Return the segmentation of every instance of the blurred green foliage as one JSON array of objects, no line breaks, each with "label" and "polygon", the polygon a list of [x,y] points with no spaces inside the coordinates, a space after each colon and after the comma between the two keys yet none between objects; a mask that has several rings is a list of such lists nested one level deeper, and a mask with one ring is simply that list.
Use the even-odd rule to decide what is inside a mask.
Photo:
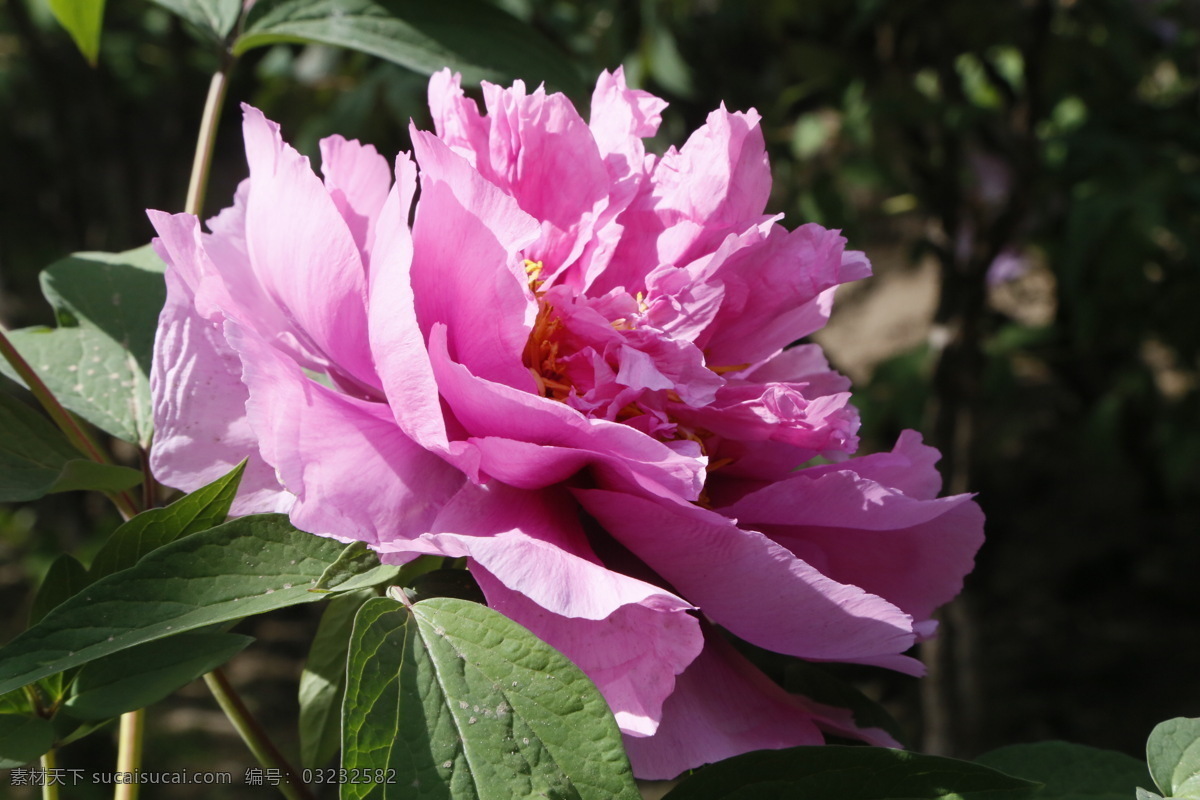
[{"label": "blurred green foliage", "polygon": [[[771,210],[844,230],[855,249],[904,254],[896,263],[877,258],[880,273],[934,264],[939,298],[929,337],[880,364],[843,365],[873,376],[857,389],[868,444],[884,448],[903,426],[920,427],[944,452],[943,470],[952,489],[977,491],[989,518],[989,539],[946,642],[952,657],[938,671],[956,718],[950,749],[967,756],[1002,744],[1051,737],[1136,752],[1155,720],[1200,713],[1194,565],[1200,560],[1200,329],[1193,310],[1200,298],[1200,3],[1195,0],[940,0],[493,0],[567,51],[585,75],[624,64],[628,79],[671,100],[656,147],[681,142],[717,104],[760,112],[776,178]],[[110,4],[97,68],[89,68],[39,0],[0,0],[0,315],[8,325],[49,321],[36,292],[36,271],[71,250],[133,248],[151,237],[142,208],[180,208],[207,80],[216,61],[179,20],[151,3]],[[425,128],[424,78],[367,56],[320,46],[282,46],[249,54],[237,69],[218,143],[209,211],[220,207],[244,174],[235,102],[258,104],[307,153],[329,132],[363,138],[388,154],[407,147],[408,118]],[[42,506],[0,513],[0,545],[19,556],[33,551],[38,529],[65,523]]]}]

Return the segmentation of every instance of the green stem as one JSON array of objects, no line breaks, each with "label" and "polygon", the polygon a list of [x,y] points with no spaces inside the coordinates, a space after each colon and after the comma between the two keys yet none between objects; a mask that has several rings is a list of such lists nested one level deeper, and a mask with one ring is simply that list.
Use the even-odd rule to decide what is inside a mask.
[{"label": "green stem", "polygon": [[[120,720],[116,769],[118,773],[131,773],[137,771],[141,768],[143,735],[145,716],[144,708],[121,715]],[[135,783],[117,784],[114,790],[114,800],[137,800],[140,784]]]},{"label": "green stem", "polygon": [[205,681],[217,701],[261,766],[267,769],[279,770],[282,779],[278,786],[282,794],[290,800],[315,800],[306,785],[300,782],[300,772],[294,769],[273,743],[246,707],[221,669],[217,668],[204,676]]},{"label": "green stem", "polygon": [[[24,358],[11,343],[4,328],[0,325],[0,352],[44,409],[56,425],[66,436],[72,445],[88,458],[100,464],[112,464],[99,444],[87,431],[63,406]],[[129,493],[123,491],[115,493],[105,493],[127,520],[138,513],[137,504]]]},{"label": "green stem", "polygon": [[43,800],[58,800],[59,796],[58,787],[58,782],[51,779],[51,777],[57,769],[56,764],[56,750],[52,749],[41,756],[40,762],[43,774],[42,787],[42,796]]},{"label": "green stem", "polygon": [[234,63],[233,56],[224,56],[220,67],[212,77],[202,116],[184,212],[199,216],[202,212],[215,143],[217,129],[228,85],[228,79]]}]

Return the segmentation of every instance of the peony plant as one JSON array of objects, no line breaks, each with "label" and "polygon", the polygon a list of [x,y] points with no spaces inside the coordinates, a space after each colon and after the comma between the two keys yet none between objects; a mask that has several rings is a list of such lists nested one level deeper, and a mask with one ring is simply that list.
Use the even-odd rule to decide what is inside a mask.
[{"label": "peony plant", "polygon": [[938,453],[905,431],[891,452],[856,457],[858,420],[846,379],[832,370],[816,344],[796,344],[826,323],[837,285],[868,276],[870,263],[838,233],[810,223],[789,231],[765,211],[772,180],[757,113],[717,109],[681,148],[651,156],[643,140],[656,134],[664,101],[628,86],[620,69],[599,76],[586,122],[564,95],[483,83],[484,110],[464,95],[458,74],[437,72],[428,84],[434,131],[411,130],[413,150],[390,163],[372,147],[335,136],[321,142],[321,177],[259,110],[242,107],[248,174],[229,207],[202,226],[195,215],[151,212],[168,290],[154,345],[152,470],[161,482],[194,492],[247,460],[234,513],[285,512],[300,531],[369,546],[385,564],[406,564],[424,555],[463,559],[489,604],[567,656],[595,683],[615,716],[636,776],[659,779],[751,750],[820,744],[827,734],[898,747],[888,732],[858,724],[850,712],[787,693],[751,664],[730,639],[805,660],[875,665],[918,675],[924,668],[906,652],[935,632],[934,610],[956,595],[983,539],[983,514],[968,494],[939,498]]},{"label": "peony plant", "polygon": [[[868,276],[869,262],[837,233],[812,224],[789,230],[765,210],[772,182],[757,114],[716,109],[680,148],[649,154],[665,103],[627,85],[622,70],[599,75],[586,122],[564,95],[482,83],[482,111],[447,61],[473,76],[557,75],[569,86],[574,68],[551,43],[489,2],[387,3],[370,0],[154,0],[189,26],[217,56],[183,214],[150,212],[158,236],[152,249],[71,255],[42,272],[59,328],[0,331],[0,370],[29,390],[0,385],[0,503],[83,489],[104,492],[125,522],[52,563],[29,603],[29,627],[0,648],[0,765],[17,794],[55,800],[81,782],[112,785],[114,800],[134,800],[148,783],[273,787],[290,800],[390,798],[638,800],[640,778],[683,778],[667,800],[773,797],[952,800],[956,798],[1076,796],[1196,797],[1198,720],[1172,719],[1150,734],[1147,760],[1060,742],[1000,748],[972,763],[899,750],[885,713],[819,668],[829,661],[921,674],[911,646],[936,634],[935,610],[956,595],[982,541],[983,514],[968,494],[939,498],[938,453],[906,430],[889,452],[860,456],[848,383],[806,339],[829,319],[836,286]],[[238,56],[255,48],[297,40],[359,50],[428,73],[433,131],[412,130],[413,151],[388,161],[371,146],[334,136],[321,143],[320,177],[259,110],[242,108],[249,174],[224,212],[199,222],[223,99]],[[323,605],[298,688],[300,761],[276,745],[222,666],[254,641],[231,624],[297,604]],[[240,776],[212,769],[199,752],[181,773],[143,762],[146,710],[200,676],[257,761]],[[101,3],[51,8],[90,60],[99,57]],[[115,772],[87,772],[63,746],[115,731]],[[785,663],[808,677],[812,698],[787,691],[757,665]],[[118,464],[88,423],[149,459],[142,471]],[[164,508],[157,480],[187,492]]]}]

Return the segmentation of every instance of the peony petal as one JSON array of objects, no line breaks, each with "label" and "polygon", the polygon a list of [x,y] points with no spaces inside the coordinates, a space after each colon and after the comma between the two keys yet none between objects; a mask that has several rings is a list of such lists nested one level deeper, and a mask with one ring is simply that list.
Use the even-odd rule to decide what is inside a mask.
[{"label": "peony petal", "polygon": [[427,532],[414,541],[391,540],[380,544],[380,553],[435,553],[453,557],[470,557],[511,590],[520,593],[551,613],[566,617],[593,620],[604,620],[622,605],[636,603],[665,612],[690,609],[692,605],[661,588],[607,569],[596,558],[579,523],[577,509],[568,494],[559,490],[527,491],[492,482],[484,485],[464,484],[426,527]]},{"label": "peony petal", "polygon": [[624,729],[648,736],[656,727],[663,701],[673,689],[674,678],[699,652],[703,641],[697,620],[686,612],[692,607],[686,601],[660,588],[610,570],[599,563],[579,525],[576,507],[567,494],[556,491],[523,491],[493,482],[484,486],[466,485],[418,541],[384,543],[380,552],[408,557],[417,552],[471,558],[471,567],[491,605],[527,627],[568,656],[598,684]]},{"label": "peony petal", "polygon": [[477,166],[482,174],[515,199],[523,210],[543,223],[540,240],[527,256],[545,263],[545,279],[575,261],[591,239],[597,218],[607,206],[612,181],[591,132],[565,94],[547,94],[542,87],[527,95],[519,81],[510,90],[484,82],[483,87],[490,131],[487,153],[477,155]]},{"label": "peony petal", "polygon": [[427,94],[431,115],[438,138],[457,153],[467,159],[473,167],[477,165],[477,154],[487,152],[489,122],[482,117],[475,102],[465,97],[461,84],[461,76],[445,68],[431,75]]},{"label": "peony petal", "polygon": [[757,531],[740,529],[734,521],[697,506],[665,499],[653,500],[601,490],[576,490],[575,495],[605,529],[714,621],[743,639],[768,649],[812,660],[832,660],[883,665],[904,671],[920,671],[920,663],[899,655],[915,643],[911,618],[891,603],[856,586],[838,583]]},{"label": "peony petal", "polygon": [[246,210],[247,248],[256,276],[313,350],[324,355],[342,376],[355,380],[366,389],[379,388],[367,342],[365,270],[355,240],[322,182],[312,171],[307,160],[282,141],[277,124],[268,121],[257,109],[244,105],[244,134],[251,175]]},{"label": "peony petal", "polygon": [[722,108],[710,114],[706,124],[693,133],[681,150],[670,149],[657,162],[650,179],[619,219],[625,230],[606,273],[596,276],[592,289],[599,294],[621,286],[631,293],[644,289],[647,275],[659,265],[681,266],[715,250],[729,234],[742,232],[761,223],[771,184],[770,170],[757,112],[731,113]]},{"label": "peony petal", "polygon": [[803,344],[780,351],[738,373],[728,376],[732,379],[749,380],[758,383],[779,382],[806,383],[816,391],[811,393],[814,397],[849,391],[851,384],[848,378],[832,370],[820,346],[816,344]]},{"label": "peony petal", "polygon": [[335,135],[320,140],[321,170],[325,178],[325,187],[354,239],[364,264],[368,263],[372,240],[374,223],[389,192],[391,181],[391,172],[386,161],[374,147]]},{"label": "peony petal", "polygon": [[[643,487],[646,491],[690,498],[697,497],[702,486],[704,461],[696,454],[683,454],[628,426],[600,419],[589,419],[567,405],[478,377],[464,366],[453,361],[445,345],[445,326],[437,325],[429,338],[429,353],[440,394],[482,454],[481,469],[512,484],[528,488],[542,487],[566,478],[564,464],[575,470],[582,465],[580,452],[594,464],[602,465]],[[504,440],[512,440],[511,450],[505,446]]]},{"label": "peony petal", "polygon": [[570,657],[605,691],[616,711],[626,716],[629,727],[650,734],[657,721],[662,701],[670,692],[676,675],[700,653],[701,637],[697,620],[686,613],[692,606],[674,595],[655,586],[609,570],[598,561],[578,523],[574,504],[564,492],[525,492],[499,484],[464,487],[418,542],[385,544],[385,548],[412,548],[472,559],[472,569],[492,606],[525,626]]},{"label": "peony petal", "polygon": [[446,325],[448,346],[454,358],[482,377],[531,392],[535,383],[521,360],[537,308],[519,255],[538,235],[537,223],[467,163],[433,136],[413,130],[414,149],[421,167],[421,197],[413,227],[414,256],[410,275],[417,319],[425,337],[436,323]]},{"label": "peony petal", "polygon": [[245,407],[249,394],[241,379],[242,362],[223,337],[219,323],[205,320],[196,313],[192,293],[179,277],[178,270],[170,261],[166,276],[167,302],[159,318],[150,382],[154,406],[155,435],[150,456],[150,468],[160,483],[186,491],[194,491],[224,475],[245,458],[247,463],[231,512],[237,515],[288,510],[293,498],[281,488],[272,468],[260,456],[257,440],[247,420]]},{"label": "peony petal", "polygon": [[711,326],[695,340],[705,350],[710,364],[737,364],[758,362],[823,326],[827,320],[832,298],[822,294],[839,284],[864,276],[857,261],[854,270],[843,268],[845,239],[837,232],[810,223],[790,232],[777,225],[771,226],[765,238],[738,237],[743,246],[729,250],[717,264],[706,265],[705,270],[724,286],[725,299]]},{"label": "peony petal", "polygon": [[[893,453],[868,456],[840,464],[804,470],[789,479],[751,493],[721,511],[761,530],[836,581],[853,584],[890,600],[920,622],[927,622],[934,609],[953,598],[962,588],[962,577],[972,569],[974,556],[983,541],[983,513],[967,494],[932,500],[938,482],[933,464],[936,451],[920,445],[918,435],[905,435]],[[916,498],[877,481],[896,478],[921,491]]]},{"label": "peony petal", "polygon": [[627,87],[622,67],[618,67],[613,73],[601,72],[592,96],[589,129],[612,177],[618,180],[644,171],[645,149],[641,140],[655,135],[661,123],[661,112],[668,106],[666,102],[643,90],[632,90]]},{"label": "peony petal", "polygon": [[717,632],[706,629],[704,650],[676,680],[676,689],[663,706],[662,719],[655,735],[648,738],[625,736],[626,749],[635,775],[642,779],[671,779],[690,769],[754,750],[823,744],[824,740],[810,712],[801,700],[784,691],[733,649]]},{"label": "peony petal", "polygon": [[396,426],[389,407],[336,392],[309,379],[298,366],[254,334],[228,322],[225,333],[245,364],[243,378],[251,394],[246,408],[252,426],[259,437],[263,457],[276,469],[281,481],[297,498],[291,513],[293,523],[301,529],[347,541],[362,540],[375,547],[382,542],[424,534],[435,515],[464,482],[463,474],[410,439]]},{"label": "peony petal", "polygon": [[369,332],[371,348],[392,413],[400,429],[418,444],[452,462],[472,480],[478,480],[478,453],[465,443],[451,441],[422,332],[417,320],[410,275],[414,243],[407,222],[416,184],[416,166],[407,155],[402,154],[396,161],[396,181],[381,211],[374,249],[370,282]]}]

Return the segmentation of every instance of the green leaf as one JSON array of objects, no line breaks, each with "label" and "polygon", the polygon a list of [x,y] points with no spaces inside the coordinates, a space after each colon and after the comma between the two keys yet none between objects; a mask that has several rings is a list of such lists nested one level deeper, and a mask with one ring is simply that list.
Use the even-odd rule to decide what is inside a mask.
[{"label": "green leaf", "polygon": [[29,714],[33,712],[33,707],[28,694],[24,689],[18,689],[7,693],[0,695],[0,715],[13,714]]},{"label": "green leaf", "polygon": [[89,573],[92,581],[132,566],[147,553],[181,537],[219,525],[225,520],[236,494],[244,469],[244,461],[226,475],[210,484],[180,498],[166,507],[148,510],[134,517],[116,529],[94,557]]},{"label": "green leaf", "polygon": [[242,0],[152,0],[153,2],[193,24],[196,28],[216,42],[223,42],[232,30],[242,10]]},{"label": "green leaf", "polygon": [[103,720],[156,703],[183,686],[224,663],[254,641],[253,637],[221,632],[187,633],[151,642],[90,662],[81,668],[72,684],[71,693],[63,707],[69,715],[79,720]]},{"label": "green leaf", "polygon": [[87,571],[80,562],[70,555],[65,553],[58,556],[51,564],[32,602],[29,619],[30,625],[34,625],[49,612],[85,587],[88,582]]},{"label": "green leaf", "polygon": [[1009,774],[1036,781],[1044,785],[1031,796],[1037,800],[1129,800],[1139,785],[1149,785],[1149,777],[1144,763],[1123,753],[1056,741],[1008,746],[989,752],[978,758],[977,762]]},{"label": "green leaf", "polygon": [[62,471],[47,493],[56,493],[69,491],[92,490],[107,492],[120,492],[138,485],[144,480],[142,473],[134,469],[117,465],[103,464],[81,458],[69,461],[64,464]]},{"label": "green leaf", "polygon": [[[42,290],[58,315],[58,329],[35,328],[13,331],[9,338],[63,405],[112,435],[147,448],[153,431],[148,378],[157,319],[165,300],[162,263],[148,246],[118,254],[79,253],[57,262],[42,272]],[[17,379],[6,362],[0,362],[0,372]]]},{"label": "green leaf", "polygon": [[1155,783],[1165,797],[1200,798],[1200,718],[1181,718],[1164,721],[1154,728],[1147,741],[1147,761]]},{"label": "green leaf", "polygon": [[71,35],[81,53],[92,66],[96,65],[99,51],[104,7],[104,0],[49,0],[50,9],[63,28]]},{"label": "green leaf", "polygon": [[304,768],[317,769],[328,763],[340,747],[341,722],[340,713],[344,691],[347,654],[354,618],[362,604],[376,595],[368,588],[333,597],[322,617],[311,646],[299,684],[299,719],[301,762]]},{"label": "green leaf", "polygon": [[54,744],[54,731],[50,721],[37,717],[8,714],[2,714],[0,718],[0,769],[8,769],[22,766],[33,761],[51,749]]},{"label": "green leaf", "polygon": [[134,566],[97,581],[47,614],[37,625],[24,632],[0,650],[0,694],[43,677],[143,643],[217,623],[225,622],[288,606],[320,600],[322,595],[309,591],[326,567],[336,559],[343,546],[334,540],[299,532],[282,515],[259,515],[237,518],[223,525],[181,538],[147,554]]},{"label": "green leaf", "polygon": [[368,600],[356,618],[351,643],[343,717],[343,769],[380,770],[385,782],[342,785],[342,800],[366,798],[464,798],[505,800],[516,797],[569,797],[584,800],[634,800],[638,798],[616,724],[603,698],[583,673],[568,660],[520,626],[489,608],[458,599],[440,598],[417,603],[409,610],[388,598]]},{"label": "green leaf", "polygon": [[353,49],[383,58],[420,73],[430,74],[447,66],[463,74],[468,83],[483,80],[505,83],[521,76],[536,84],[544,81],[572,93],[581,89],[575,67],[552,45],[535,30],[488,3],[477,0],[439,0],[435,2],[408,2],[393,0],[258,0],[247,16],[244,32],[235,42],[233,50],[236,55],[257,47],[283,42],[315,42]]},{"label": "green leaf", "polygon": [[966,800],[970,798],[991,798],[994,793],[1032,789],[1034,784],[970,762],[883,748],[850,746],[822,746],[751,752],[707,767],[685,780],[666,796],[670,800],[768,800],[800,797],[811,800]]},{"label": "green leaf", "polygon": [[143,479],[140,472],[121,466],[103,465],[81,458],[80,454],[46,418],[10,395],[0,392],[0,502],[22,502],[39,498],[50,493],[77,490],[121,491],[136,485]]},{"label": "green leaf", "polygon": [[394,565],[382,565],[377,554],[362,542],[353,542],[345,547],[334,563],[322,575],[314,588],[318,591],[348,591],[375,586],[383,583],[397,580],[402,572],[403,567]]}]

